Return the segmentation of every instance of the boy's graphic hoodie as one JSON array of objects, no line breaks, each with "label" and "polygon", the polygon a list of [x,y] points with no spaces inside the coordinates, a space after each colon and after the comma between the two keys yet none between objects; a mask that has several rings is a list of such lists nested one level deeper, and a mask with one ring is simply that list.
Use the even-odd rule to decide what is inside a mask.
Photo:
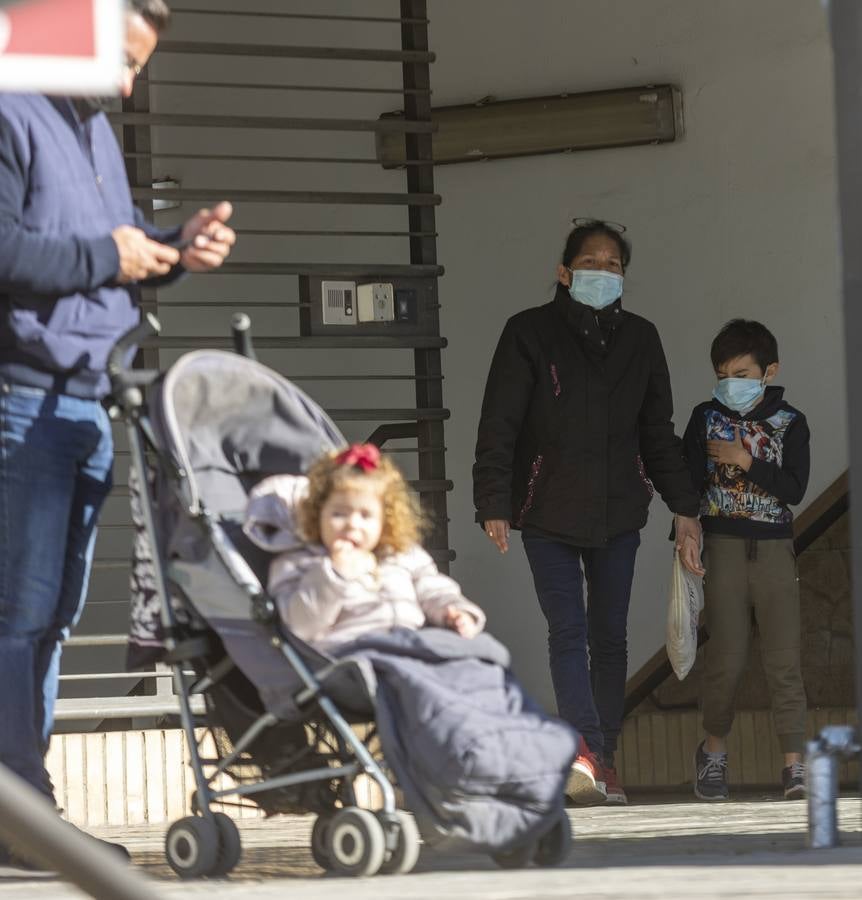
[{"label": "boy's graphic hoodie", "polygon": [[[800,503],[806,491],[810,469],[809,431],[805,416],[798,410],[783,401],[783,388],[769,386],[760,404],[744,415],[732,411],[714,399],[699,405],[693,411],[684,436],[684,450],[694,482],[701,495],[700,513],[704,531],[750,538],[778,539],[793,537],[793,515],[789,507]],[[754,459],[748,473],[735,465],[717,464],[707,456],[707,440],[735,441],[737,427],[743,444]]]}]

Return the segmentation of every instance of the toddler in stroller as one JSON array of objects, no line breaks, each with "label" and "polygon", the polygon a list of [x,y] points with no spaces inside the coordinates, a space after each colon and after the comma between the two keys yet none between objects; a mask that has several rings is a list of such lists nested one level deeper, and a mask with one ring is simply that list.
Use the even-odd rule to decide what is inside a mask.
[{"label": "toddler in stroller", "polygon": [[[268,551],[284,550],[270,564],[268,588],[289,631],[323,650],[354,640],[366,633],[398,627],[417,629],[428,623],[453,630],[463,637],[474,637],[485,625],[485,616],[479,607],[464,598],[455,580],[439,573],[430,556],[418,543],[420,516],[400,470],[372,443],[329,452],[313,464],[307,476],[272,476],[252,489],[244,532],[254,543]],[[296,547],[297,534],[305,541]]]},{"label": "toddler in stroller", "polygon": [[[510,674],[508,652],[484,632],[466,640],[459,632],[476,633],[485,619],[414,545],[403,548],[440,588],[416,602],[422,617],[442,627],[421,628],[418,609],[402,602],[383,630],[358,628],[358,609],[342,602],[329,627],[319,632],[311,606],[287,602],[283,621],[277,603],[261,585],[277,573],[288,574],[284,545],[276,562],[243,532],[248,507],[267,493],[258,489],[268,476],[301,476],[324,452],[342,449],[346,442],[322,410],[291,383],[251,359],[209,349],[185,354],[146,391],[126,390],[120,369],[113,373],[140,493],[139,514],[151,552],[151,580],[159,606],[158,634],[147,634],[148,650],[160,638],[172,673],[196,784],[194,814],[173,823],[165,839],[168,862],[184,878],[227,874],[240,859],[240,839],[231,818],[211,808],[232,798],[253,801],[267,812],[316,812],[311,851],[320,866],[347,876],[410,871],[418,858],[419,832],[428,844],[489,853],[502,865],[555,864],[565,856],[571,835],[563,804],[564,783],[576,748],[576,736],[567,725],[542,714],[526,698]],[[395,793],[385,771],[351,724],[375,723],[387,768],[395,775],[414,818],[396,809]],[[375,812],[357,807],[353,781],[363,773],[379,785],[383,808]],[[216,738],[217,759],[205,758],[193,702],[199,695],[205,700],[205,723]],[[344,548],[334,554],[344,573],[372,568],[369,558]],[[364,472],[375,454],[365,449],[354,462],[318,464]],[[297,557],[315,558],[291,528]],[[374,556],[377,577],[393,561]],[[221,787],[219,777],[227,773],[234,783]],[[134,623],[153,622],[133,612]]]}]

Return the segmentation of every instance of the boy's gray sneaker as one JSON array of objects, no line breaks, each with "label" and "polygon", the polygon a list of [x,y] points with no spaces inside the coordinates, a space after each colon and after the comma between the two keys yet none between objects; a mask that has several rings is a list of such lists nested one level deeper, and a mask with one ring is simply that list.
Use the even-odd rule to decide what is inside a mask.
[{"label": "boy's gray sneaker", "polygon": [[805,764],[800,762],[782,769],[782,785],[785,799],[791,800],[800,799],[805,799],[807,795],[805,777],[806,773]]},{"label": "boy's gray sneaker", "polygon": [[708,801],[725,801],[729,799],[729,791],[727,781],[727,753],[710,753],[705,751],[703,741],[696,748],[694,761],[695,775],[694,794],[698,799]]}]

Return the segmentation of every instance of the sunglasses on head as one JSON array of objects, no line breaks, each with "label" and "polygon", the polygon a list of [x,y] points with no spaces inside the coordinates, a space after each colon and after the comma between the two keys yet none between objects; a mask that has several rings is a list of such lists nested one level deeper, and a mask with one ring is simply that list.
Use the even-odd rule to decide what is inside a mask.
[{"label": "sunglasses on head", "polygon": [[597,226],[603,226],[617,232],[617,233],[622,234],[626,232],[626,226],[612,221],[602,220],[589,217],[576,217],[572,219],[572,224],[577,228]]}]

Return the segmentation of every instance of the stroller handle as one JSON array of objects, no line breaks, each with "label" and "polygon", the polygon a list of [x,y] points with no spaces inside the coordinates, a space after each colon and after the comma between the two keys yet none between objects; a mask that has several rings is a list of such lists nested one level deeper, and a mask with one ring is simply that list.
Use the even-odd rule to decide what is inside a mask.
[{"label": "stroller handle", "polygon": [[152,381],[158,373],[151,373],[127,368],[124,363],[124,358],[128,350],[148,338],[160,334],[161,326],[157,318],[148,312],[139,324],[121,336],[110,352],[107,364],[107,373],[110,379],[113,392],[117,394],[127,387],[140,384],[146,384]]},{"label": "stroller handle", "polygon": [[233,339],[234,349],[237,354],[249,359],[256,361],[256,355],[252,344],[250,328],[251,328],[251,319],[246,313],[238,312],[232,316],[231,326]]}]

